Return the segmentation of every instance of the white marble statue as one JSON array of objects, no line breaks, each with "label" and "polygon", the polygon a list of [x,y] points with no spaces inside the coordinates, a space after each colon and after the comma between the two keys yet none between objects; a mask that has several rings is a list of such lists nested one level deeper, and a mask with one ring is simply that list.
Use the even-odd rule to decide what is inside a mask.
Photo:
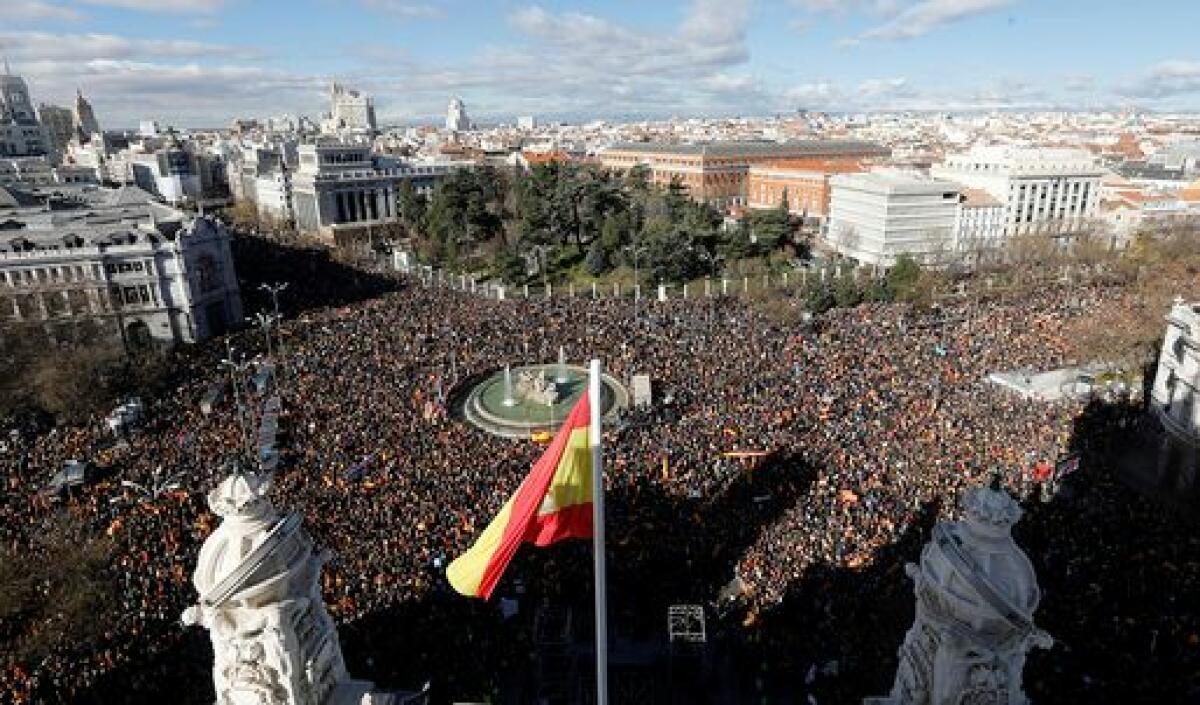
[{"label": "white marble statue", "polygon": [[558,400],[559,393],[556,383],[547,379],[544,369],[535,373],[525,370],[519,373],[516,388],[518,397],[531,403],[546,405],[554,405]]},{"label": "white marble statue", "polygon": [[250,473],[227,476],[208,496],[209,507],[224,520],[203,544],[192,580],[201,598],[181,616],[185,625],[201,625],[209,630],[214,652],[213,674],[217,705],[383,705],[392,702],[390,695],[370,692],[372,683],[350,679],[344,665],[335,625],[326,610],[319,589],[320,569],[328,554],[313,555],[313,543],[301,527],[299,514],[279,515],[265,495],[270,481]]},{"label": "white marble statue", "polygon": [[900,662],[892,691],[889,697],[866,699],[867,705],[1025,705],[1028,701],[1021,686],[1026,653],[1034,647],[1049,648],[1053,639],[1031,621],[1041,596],[1030,560],[1011,538],[1011,529],[1023,512],[1008,494],[1000,489],[978,488],[968,491],[963,501],[965,520],[956,522],[939,522],[922,553],[920,565],[907,564],[906,571],[913,580],[917,601],[916,618],[899,650]]}]

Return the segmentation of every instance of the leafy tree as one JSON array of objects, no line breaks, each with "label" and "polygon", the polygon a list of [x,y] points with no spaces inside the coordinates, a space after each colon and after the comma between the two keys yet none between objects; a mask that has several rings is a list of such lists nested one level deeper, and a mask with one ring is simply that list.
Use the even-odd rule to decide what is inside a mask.
[{"label": "leafy tree", "polygon": [[891,300],[904,301],[912,301],[917,292],[918,284],[922,275],[922,269],[918,262],[908,253],[899,256],[894,266],[888,270],[886,277],[887,286]]},{"label": "leafy tree", "polygon": [[585,267],[589,274],[593,276],[598,276],[609,270],[609,264],[607,255],[602,240],[598,239],[592,242],[589,248],[585,261]]}]

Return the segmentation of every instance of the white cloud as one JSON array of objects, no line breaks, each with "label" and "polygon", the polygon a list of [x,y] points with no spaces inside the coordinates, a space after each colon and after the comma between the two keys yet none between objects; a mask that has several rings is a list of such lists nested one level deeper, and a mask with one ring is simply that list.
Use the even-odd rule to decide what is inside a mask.
[{"label": "white cloud", "polygon": [[367,8],[387,13],[403,19],[424,19],[440,17],[444,14],[441,8],[431,3],[418,0],[361,0],[362,4]]},{"label": "white cloud", "polygon": [[65,6],[39,0],[5,0],[2,12],[4,19],[12,22],[46,20],[55,20],[78,21],[84,16],[76,10]]},{"label": "white cloud", "polygon": [[209,13],[217,11],[223,7],[225,0],[81,0],[87,4],[117,8],[152,12],[201,13]]},{"label": "white cloud", "polygon": [[1016,0],[923,0],[905,8],[885,23],[869,29],[860,35],[859,39],[908,39],[918,37],[945,26],[1012,5]]},{"label": "white cloud", "polygon": [[258,51],[189,40],[162,40],[132,39],[116,35],[99,33],[64,34],[35,31],[20,32],[0,32],[0,45],[14,61],[56,60],[65,61],[73,60],[154,58],[171,57],[190,57],[255,58],[261,55]]},{"label": "white cloud", "polygon": [[1150,67],[1133,80],[1125,81],[1117,85],[1115,93],[1123,98],[1141,100],[1168,101],[1190,96],[1200,98],[1200,61],[1190,60],[1170,60],[1158,63]]}]

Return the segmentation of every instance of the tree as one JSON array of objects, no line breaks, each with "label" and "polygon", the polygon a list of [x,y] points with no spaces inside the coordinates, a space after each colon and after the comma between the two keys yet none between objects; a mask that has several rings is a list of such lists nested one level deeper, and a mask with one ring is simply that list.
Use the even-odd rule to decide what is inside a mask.
[{"label": "tree", "polygon": [[891,300],[904,301],[911,301],[915,294],[922,274],[922,268],[912,255],[905,253],[898,257],[895,265],[887,271],[886,280]]},{"label": "tree", "polygon": [[423,227],[427,203],[425,197],[416,190],[410,178],[400,182],[398,190],[398,201],[401,221],[411,236],[418,236]]},{"label": "tree", "polygon": [[603,244],[600,239],[595,239],[590,246],[585,261],[585,266],[588,273],[594,277],[602,274],[610,269],[607,255]]}]

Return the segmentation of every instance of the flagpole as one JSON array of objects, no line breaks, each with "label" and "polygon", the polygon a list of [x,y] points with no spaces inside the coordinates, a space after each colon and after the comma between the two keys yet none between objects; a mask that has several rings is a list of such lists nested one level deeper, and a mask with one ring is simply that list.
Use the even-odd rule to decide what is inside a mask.
[{"label": "flagpole", "polygon": [[593,505],[595,626],[597,705],[608,705],[608,685],[607,676],[608,666],[607,633],[604,496],[602,451],[601,446],[602,423],[601,414],[601,363],[597,358],[590,361],[589,388],[590,423],[589,436],[591,443],[593,482]]}]

